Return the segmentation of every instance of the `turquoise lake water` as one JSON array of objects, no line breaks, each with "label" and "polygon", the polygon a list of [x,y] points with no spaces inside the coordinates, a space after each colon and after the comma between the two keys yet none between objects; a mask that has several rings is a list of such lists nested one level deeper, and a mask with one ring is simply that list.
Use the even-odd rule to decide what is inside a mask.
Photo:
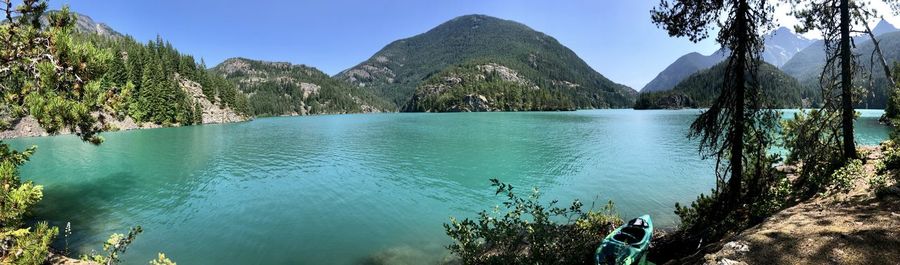
[{"label": "turquoise lake water", "polygon": [[[548,200],[557,199],[566,204],[574,199],[601,204],[613,199],[624,218],[651,213],[657,226],[675,226],[674,203],[687,203],[714,186],[713,161],[700,160],[696,144],[685,137],[688,126],[699,112],[695,110],[666,111],[594,110],[570,112],[411,114],[376,114],[265,118],[243,123],[105,133],[106,143],[96,147],[71,136],[62,136],[6,140],[18,149],[37,144],[39,150],[22,170],[23,177],[45,186],[45,197],[36,211],[36,217],[61,227],[70,221],[75,234],[69,239],[72,251],[99,249],[110,233],[125,233],[131,225],[141,225],[145,229],[125,255],[126,264],[145,264],[161,250],[180,264],[353,264],[386,257],[429,263],[441,260],[447,252],[442,247],[449,242],[441,226],[450,216],[467,217],[498,204],[502,198],[493,195],[488,178],[498,178],[524,191],[537,186]],[[876,144],[887,137],[888,129],[876,123],[882,111],[864,111],[856,124],[859,144]]]}]

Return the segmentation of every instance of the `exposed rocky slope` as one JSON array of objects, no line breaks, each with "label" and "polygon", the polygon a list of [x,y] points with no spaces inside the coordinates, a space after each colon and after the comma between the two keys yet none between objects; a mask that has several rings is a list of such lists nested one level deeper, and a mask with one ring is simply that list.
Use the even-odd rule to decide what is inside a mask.
[{"label": "exposed rocky slope", "polygon": [[595,71],[575,54],[552,37],[515,22],[482,15],[467,15],[450,20],[422,34],[392,42],[365,61],[338,74],[336,78],[366,89],[381,97],[389,100],[398,106],[403,106],[416,94],[416,90],[434,74],[444,72],[449,69],[466,65],[495,63],[516,71],[522,77],[529,80],[541,89],[565,94],[576,103],[575,108],[605,108],[628,107],[633,103],[636,91],[623,85],[615,83]]},{"label": "exposed rocky slope", "polygon": [[[404,107],[404,111],[421,112],[475,112],[498,111],[536,111],[559,110],[574,110],[575,102],[568,96],[537,86],[534,81],[529,80],[517,71],[496,63],[484,63],[467,65],[451,68],[433,76],[421,84],[412,98]],[[577,88],[578,84],[566,83],[562,83],[558,85],[566,85],[573,89]]]},{"label": "exposed rocky slope", "polygon": [[[77,32],[87,34],[95,34],[106,37],[117,38],[124,37],[124,35],[118,32],[106,24],[104,23],[96,22],[89,16],[83,14],[71,12],[77,17],[74,29]],[[46,24],[48,20],[48,15],[41,16],[41,23]],[[54,12],[58,12],[56,11],[48,11],[48,14]]]},{"label": "exposed rocky slope", "polygon": [[[222,106],[215,104],[204,95],[202,91],[202,86],[198,83],[179,76],[176,73],[176,79],[179,83],[179,86],[186,92],[193,102],[200,104],[202,111],[202,124],[227,123],[246,121],[248,118],[244,115],[238,113],[228,106]],[[215,102],[221,102],[221,100],[215,100]]]},{"label": "exposed rocky slope", "polygon": [[297,115],[320,114],[365,113],[391,111],[395,110],[392,105],[364,90],[339,81],[330,77],[317,69],[304,65],[295,65],[284,62],[271,62],[239,58],[229,58],[211,70],[221,75],[238,86],[240,90],[247,94],[254,115]]},{"label": "exposed rocky slope", "polygon": [[[198,83],[181,77],[176,74],[175,78],[178,82],[181,88],[192,98],[194,102],[199,103],[202,108],[202,124],[229,123],[246,121],[250,118],[240,114],[228,107],[222,107],[211,102],[206,97],[202,92],[202,88]],[[49,136],[49,133],[41,127],[37,120],[30,116],[27,116],[10,122],[11,130],[0,130],[0,139],[5,139],[23,137]],[[112,131],[157,128],[161,127],[161,125],[149,122],[137,123],[130,117],[126,117],[118,119],[107,113],[99,113],[94,113],[95,117],[103,120],[107,129]],[[64,129],[59,134],[71,134],[72,132]],[[179,126],[177,123],[172,126]]]}]

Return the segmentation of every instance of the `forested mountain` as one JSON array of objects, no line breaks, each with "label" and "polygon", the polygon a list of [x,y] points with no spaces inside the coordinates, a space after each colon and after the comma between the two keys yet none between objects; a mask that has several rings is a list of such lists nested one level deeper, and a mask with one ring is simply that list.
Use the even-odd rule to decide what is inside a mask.
[{"label": "forested mountain", "polygon": [[390,103],[372,95],[369,91],[340,81],[331,77],[315,68],[304,65],[294,65],[284,62],[270,62],[238,58],[230,58],[210,70],[216,74],[224,78],[248,95],[251,114],[261,116],[351,113],[394,111],[395,107]]},{"label": "forested mountain", "polygon": [[[466,15],[446,22],[422,34],[393,42],[365,61],[336,75],[340,79],[369,90],[399,106],[403,106],[410,102],[419,87],[433,76],[447,73],[453,69],[470,69],[478,64],[496,64],[515,71],[518,75],[536,85],[535,90],[546,90],[543,94],[564,95],[570,98],[574,108],[610,108],[630,106],[633,102],[636,92],[628,87],[613,82],[591,68],[573,52],[551,37],[519,23],[482,15]],[[416,101],[406,110],[417,110]],[[472,80],[466,80],[467,86],[472,85]]]},{"label": "forested mountain", "polygon": [[[58,32],[60,41],[54,48],[55,56],[74,56],[78,58],[59,58],[79,62],[68,67],[79,68],[84,72],[78,79],[94,81],[83,87],[75,86],[81,93],[95,95],[104,102],[104,109],[89,110],[99,123],[93,126],[103,125],[105,130],[231,122],[246,120],[248,111],[246,97],[223,79],[207,72],[202,63],[197,63],[192,56],[181,53],[169,43],[160,38],[146,43],[139,42],[129,36],[121,34],[104,24],[98,23],[86,15],[65,13],[64,19],[73,19],[70,26]],[[37,124],[46,122],[39,111],[25,117],[12,112],[0,115],[0,126],[6,128],[0,138],[47,135],[46,131]],[[49,15],[58,11],[48,11],[39,20],[46,27]],[[38,100],[49,106],[56,103],[52,97]]]},{"label": "forested mountain", "polygon": [[[666,109],[689,108],[704,108],[709,107],[718,95],[724,80],[724,71],[726,62],[722,62],[712,68],[700,71],[686,78],[671,90],[639,94],[634,109]],[[767,63],[763,63],[759,66],[758,73],[760,85],[766,93],[764,97],[769,100],[767,108],[792,108],[818,106],[821,100],[818,91],[801,86],[797,80],[783,72],[773,65]]]},{"label": "forested mountain", "polygon": [[208,73],[203,65],[196,62],[192,56],[179,53],[171,44],[159,38],[142,45],[129,36],[112,38],[91,33],[74,35],[79,42],[88,43],[104,52],[109,53],[108,62],[97,62],[105,67],[101,72],[106,86],[122,100],[116,112],[119,117],[130,117],[137,123],[149,122],[162,125],[207,123],[214,122],[229,122],[243,119],[235,116],[233,112],[248,113],[246,97],[220,78]]},{"label": "forested mountain", "polygon": [[702,70],[707,69],[717,64],[727,58],[727,53],[720,50],[708,55],[704,55],[694,52],[684,55],[679,58],[660,73],[646,85],[641,89],[641,93],[663,91],[670,90],[687,77]]},{"label": "forested mountain", "polygon": [[[538,111],[561,110],[574,110],[575,106],[592,104],[588,102],[578,102],[589,97],[573,97],[558,90],[540,89],[554,84],[540,84],[526,78],[516,71],[501,65],[488,62],[483,63],[473,63],[451,67],[429,78],[418,87],[414,96],[404,107],[404,111],[421,112],[466,112],[489,111]],[[573,90],[577,85],[569,83]]]},{"label": "forested mountain", "polygon": [[[881,65],[877,63],[879,58],[874,53],[874,45],[867,35],[854,38],[856,45],[854,53],[858,55],[862,74],[856,75],[855,80],[858,86],[866,88],[867,93],[861,97],[861,102],[855,107],[862,108],[885,108],[888,96],[887,92],[888,84]],[[783,71],[799,80],[802,85],[810,87],[817,87],[825,62],[824,42],[818,41],[796,55],[782,67]],[[887,22],[882,20],[872,31],[877,34],[877,38],[888,63],[891,67],[894,62],[900,62],[900,32]],[[876,68],[872,69],[873,55]],[[875,79],[867,78],[870,72]]]},{"label": "forested mountain", "polygon": [[[673,88],[680,82],[689,76],[699,71],[712,67],[726,59],[729,54],[727,50],[721,49],[709,55],[704,55],[694,52],[684,55],[671,64],[640,90],[643,92],[652,92],[669,90]],[[789,28],[781,27],[765,36],[765,48],[761,55],[763,60],[778,67],[780,67],[801,51],[815,42],[815,41],[793,33]]]},{"label": "forested mountain", "polygon": [[[104,24],[96,23],[87,15],[76,14],[77,19],[71,37],[84,47],[69,47],[76,50],[89,47],[107,55],[104,62],[94,62],[98,68],[98,75],[102,76],[104,87],[117,96],[121,101],[116,110],[108,110],[120,118],[131,118],[137,124],[148,122],[160,125],[187,124],[234,121],[243,119],[239,113],[248,113],[246,98],[223,80],[206,72],[205,66],[195,61],[192,56],[180,53],[172,44],[159,37],[155,40],[143,44],[130,37],[119,33]],[[203,94],[193,93],[198,90]]]}]

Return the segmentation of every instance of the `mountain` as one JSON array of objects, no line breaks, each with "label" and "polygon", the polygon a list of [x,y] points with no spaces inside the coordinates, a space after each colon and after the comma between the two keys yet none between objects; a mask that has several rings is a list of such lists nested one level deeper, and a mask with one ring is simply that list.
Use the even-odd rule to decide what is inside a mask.
[{"label": "mountain", "polygon": [[[723,81],[726,63],[722,62],[711,68],[697,72],[682,81],[671,90],[667,91],[649,92],[640,94],[634,107],[636,109],[667,109],[690,108],[708,108],[719,94]],[[760,85],[765,91],[765,99],[773,100],[766,107],[775,108],[792,108],[818,106],[820,95],[814,90],[808,89],[800,84],[797,80],[783,72],[773,65],[768,63],[763,63],[759,66],[758,73]]]},{"label": "mountain", "polygon": [[687,77],[701,70],[707,69],[717,64],[727,58],[727,53],[720,50],[709,55],[704,55],[694,52],[682,56],[657,75],[657,76],[641,89],[641,93],[650,92],[654,92],[670,90]]},{"label": "mountain", "polygon": [[[720,49],[712,54],[705,56],[695,52],[687,54],[679,58],[662,71],[657,76],[641,89],[641,92],[653,92],[670,90],[681,81],[691,75],[701,70],[709,68],[726,59],[729,54],[726,50]],[[789,29],[785,27],[781,27],[765,36],[765,48],[761,56],[763,60],[778,67],[780,67],[802,50],[816,41],[808,39],[794,33]]]},{"label": "mountain", "polygon": [[[887,101],[888,83],[880,65],[876,63],[874,70],[870,66],[875,48],[873,43],[868,36],[859,36],[854,38],[856,45],[854,53],[858,55],[863,74],[867,75],[872,72],[874,78],[871,80],[862,75],[857,75],[854,80],[857,85],[868,89],[867,93],[861,98],[862,102],[856,105],[860,108],[884,108]],[[824,49],[824,42],[818,41],[796,55],[781,67],[783,71],[799,80],[804,86],[813,87],[818,87],[819,79],[825,64],[826,53]],[[876,35],[888,65],[892,67],[895,62],[900,62],[900,31],[888,22],[881,20],[872,31]],[[878,56],[874,54],[877,63]]]},{"label": "mountain", "polygon": [[[491,111],[537,111],[574,110],[576,105],[588,105],[592,103],[587,100],[579,101],[559,90],[542,89],[533,81],[526,78],[517,71],[496,63],[484,62],[454,66],[430,77],[417,88],[413,97],[404,107],[404,111],[415,112],[468,112]],[[564,83],[572,89],[578,89],[578,85],[571,83]]]},{"label": "mountain", "polygon": [[[140,42],[82,14],[75,14],[77,18],[74,25],[74,31],[65,38],[53,39],[79,49],[62,49],[58,58],[71,65],[87,65],[91,75],[80,75],[86,86],[102,97],[105,103],[103,108],[92,112],[107,130],[124,130],[148,127],[173,126],[199,124],[237,122],[247,120],[246,97],[225,81],[210,73],[190,55],[179,52],[173,45],[158,38],[154,41]],[[10,130],[3,133],[0,138],[47,135],[34,116],[21,117],[0,115],[0,119],[9,119]],[[49,11],[41,18],[45,27],[50,13],[59,11]],[[73,133],[67,129],[60,133]]]},{"label": "mountain", "polygon": [[332,78],[318,69],[304,65],[294,65],[284,62],[271,62],[239,58],[229,58],[210,70],[235,84],[239,89],[247,94],[252,114],[262,116],[352,113],[394,111],[393,105],[381,99],[374,96],[366,90],[348,84]]},{"label": "mountain", "polygon": [[[86,15],[70,11],[70,13],[75,15],[76,17],[74,28],[76,32],[87,34],[96,34],[101,36],[115,38],[120,38],[125,36],[118,32],[106,24],[104,23],[95,22],[91,17]],[[47,25],[49,14],[59,11],[48,11],[41,17],[41,21],[42,25]]]},{"label": "mountain", "polygon": [[786,27],[780,27],[765,37],[765,49],[762,55],[763,60],[777,67],[780,67],[798,53],[816,41],[796,34]]},{"label": "mountain", "polygon": [[874,28],[872,28],[873,35],[877,36],[876,37],[884,34],[893,32],[898,31],[898,28],[897,28],[893,25],[885,20],[886,19],[881,19]]},{"label": "mountain", "polygon": [[[497,65],[514,71],[523,79],[529,82],[534,90],[547,90],[547,94],[564,94],[576,108],[610,108],[631,106],[637,92],[628,87],[611,81],[590,67],[572,51],[561,44],[554,38],[519,23],[483,15],[468,15],[455,18],[421,34],[392,42],[365,61],[339,73],[335,77],[371,91],[376,95],[389,100],[398,106],[408,105],[425,81],[437,74],[445,73],[456,66],[464,68],[474,65]],[[463,96],[477,97],[480,91],[473,91]]]}]

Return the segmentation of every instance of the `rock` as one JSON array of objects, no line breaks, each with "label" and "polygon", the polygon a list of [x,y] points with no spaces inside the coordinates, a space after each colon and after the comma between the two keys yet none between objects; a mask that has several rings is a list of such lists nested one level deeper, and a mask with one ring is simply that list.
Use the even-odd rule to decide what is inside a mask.
[{"label": "rock", "polygon": [[726,243],[723,248],[728,249],[737,253],[749,252],[749,246],[746,242],[738,241],[732,241],[727,243]]},{"label": "rock", "polygon": [[27,116],[20,119],[11,121],[12,126],[13,125],[11,130],[0,131],[0,139],[6,139],[20,137],[30,137],[45,136],[49,135],[40,125],[36,119],[31,116]]},{"label": "rock", "polygon": [[796,165],[792,165],[780,164],[775,167],[778,172],[780,172],[790,174],[796,173],[798,172],[798,168]]},{"label": "rock", "polygon": [[[202,124],[219,123],[226,123],[246,121],[248,118],[237,113],[229,107],[222,107],[211,102],[202,92],[202,86],[199,84],[190,80],[183,78],[176,74],[175,78],[179,83],[182,89],[191,97],[195,103],[199,103],[202,109]],[[305,88],[311,91],[317,91],[319,86],[312,85]],[[304,90],[304,96],[308,92]],[[301,89],[305,89],[303,87],[301,84]]]},{"label": "rock", "polygon": [[502,65],[492,63],[490,64],[480,65],[476,68],[486,73],[496,73],[500,76],[501,80],[513,82],[524,85],[526,85],[530,83],[524,78],[520,76],[518,72]]},{"label": "rock", "polygon": [[300,85],[300,89],[303,95],[304,99],[309,97],[311,95],[317,94],[321,87],[319,85],[310,83],[301,82]]},{"label": "rock", "polygon": [[745,262],[737,261],[725,258],[723,258],[716,263],[718,265],[747,265],[747,263]]},{"label": "rock", "polygon": [[468,94],[463,99],[463,106],[457,106],[459,111],[470,112],[479,112],[492,111],[492,105],[485,96],[476,94]]}]

